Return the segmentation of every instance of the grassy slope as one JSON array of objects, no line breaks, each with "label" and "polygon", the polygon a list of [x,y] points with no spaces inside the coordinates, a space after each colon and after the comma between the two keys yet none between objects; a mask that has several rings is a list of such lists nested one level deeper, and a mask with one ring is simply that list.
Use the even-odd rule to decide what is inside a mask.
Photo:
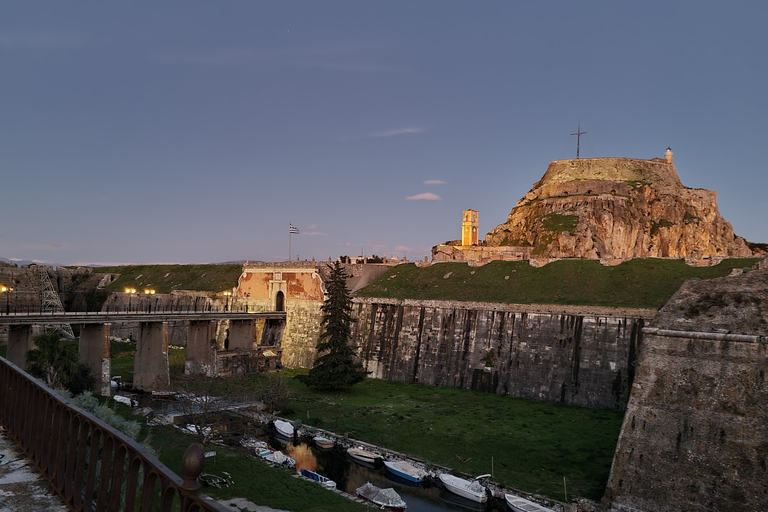
[{"label": "grassy slope", "polygon": [[713,267],[690,267],[683,260],[635,259],[613,267],[602,266],[599,262],[588,260],[560,260],[538,268],[531,267],[527,261],[509,262],[493,262],[480,267],[471,267],[464,263],[441,263],[422,268],[411,264],[395,266],[358,294],[363,297],[373,297],[517,303],[564,304],[660,308],[686,279],[695,278],[705,279],[727,275],[734,268],[750,267],[758,258],[742,259],[728,259]]},{"label": "grassy slope", "polygon": [[168,293],[174,290],[189,290],[219,292],[236,286],[243,267],[238,264],[207,264],[205,265],[134,265],[96,268],[95,272],[120,274],[119,278],[108,286],[107,290],[113,292],[123,291],[127,287],[135,288],[140,292],[146,288],[155,289],[157,293]]},{"label": "grassy slope", "polygon": [[492,457],[494,461],[494,476],[498,482],[529,492],[537,492],[563,501],[563,476],[567,479],[568,493],[599,500],[604,491],[623,416],[621,412],[591,409],[559,404],[538,402],[497,395],[368,379],[348,392],[331,394],[315,392],[291,378],[291,384],[297,395],[294,412],[286,416],[302,420],[304,424],[318,427],[401,452],[472,475],[490,473]]}]

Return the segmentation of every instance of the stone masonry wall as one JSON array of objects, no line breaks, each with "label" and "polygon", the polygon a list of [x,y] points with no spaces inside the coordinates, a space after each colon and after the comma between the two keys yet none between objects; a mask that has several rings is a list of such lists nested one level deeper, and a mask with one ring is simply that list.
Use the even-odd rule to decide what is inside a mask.
[{"label": "stone masonry wall", "polygon": [[631,512],[728,511],[765,510],[768,502],[768,351],[764,337],[677,331],[659,332],[649,328],[644,337],[639,367],[616,450],[605,498],[614,510]]},{"label": "stone masonry wall", "polygon": [[577,313],[577,308],[550,306],[537,308],[518,305],[357,298],[354,302],[354,311],[358,319],[352,328],[353,343],[358,346],[361,359],[374,378],[486,391],[539,400],[562,402],[584,406],[624,410],[633,376],[635,356],[640,340],[640,331],[649,312],[645,310],[616,310],[601,308],[601,314]]}]

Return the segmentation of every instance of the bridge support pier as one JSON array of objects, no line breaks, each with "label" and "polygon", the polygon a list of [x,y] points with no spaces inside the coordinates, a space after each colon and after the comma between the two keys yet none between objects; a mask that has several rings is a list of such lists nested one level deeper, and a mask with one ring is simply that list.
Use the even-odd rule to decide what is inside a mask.
[{"label": "bridge support pier", "polygon": [[10,325],[8,332],[8,343],[6,355],[6,359],[23,370],[26,370],[26,353],[33,348],[33,326],[28,324],[26,325]]},{"label": "bridge support pier", "polygon": [[133,384],[134,388],[142,390],[168,390],[170,386],[170,380],[168,364],[168,322],[140,322],[139,333],[134,365],[134,377]]},{"label": "bridge support pier", "polygon": [[229,325],[229,350],[245,350],[249,351],[253,350],[256,332],[255,331],[255,320],[230,320]]},{"label": "bridge support pier", "polygon": [[93,392],[104,396],[110,396],[111,392],[110,385],[111,375],[110,346],[110,323],[103,324],[82,324],[80,332],[79,351],[80,361],[89,366],[96,379]]},{"label": "bridge support pier", "polygon": [[216,323],[211,321],[197,321],[191,320],[189,325],[186,352],[185,369],[185,374],[201,374],[211,377],[217,376],[216,356],[217,352],[216,341]]}]

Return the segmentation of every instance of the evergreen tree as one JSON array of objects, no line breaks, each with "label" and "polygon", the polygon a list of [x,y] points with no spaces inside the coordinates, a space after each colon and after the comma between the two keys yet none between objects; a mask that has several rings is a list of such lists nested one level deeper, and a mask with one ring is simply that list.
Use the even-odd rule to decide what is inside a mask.
[{"label": "evergreen tree", "polygon": [[364,380],[367,374],[361,363],[355,361],[355,347],[349,345],[351,330],[350,326],[355,320],[351,315],[352,309],[350,293],[346,286],[347,275],[341,263],[337,261],[333,266],[329,265],[330,275],[327,284],[327,297],[321,309],[323,313],[321,324],[323,330],[316,348],[319,352],[328,352],[317,358],[308,375],[302,376],[300,380],[309,386],[324,390],[335,390],[348,388]]}]

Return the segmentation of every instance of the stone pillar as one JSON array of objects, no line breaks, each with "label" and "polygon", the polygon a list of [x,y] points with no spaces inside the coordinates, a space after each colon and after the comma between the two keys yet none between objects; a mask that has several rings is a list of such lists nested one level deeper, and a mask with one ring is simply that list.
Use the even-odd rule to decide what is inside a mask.
[{"label": "stone pillar", "polygon": [[229,350],[253,350],[253,345],[255,341],[255,320],[231,320],[229,330]]},{"label": "stone pillar", "polygon": [[217,352],[215,330],[215,326],[214,322],[205,320],[206,321],[190,321],[189,326],[186,350],[185,371],[186,374],[202,374],[212,378],[218,375],[216,362]]},{"label": "stone pillar", "polygon": [[140,390],[168,390],[170,386],[170,380],[168,362],[168,322],[141,322],[139,328],[139,335],[135,357],[133,387]]},{"label": "stone pillar", "polygon": [[33,348],[32,333],[32,325],[10,325],[8,333],[8,344],[7,348],[6,359],[20,368],[26,371],[26,352]]},{"label": "stone pillar", "polygon": [[89,366],[96,379],[93,391],[103,396],[110,396],[111,392],[110,385],[111,362],[110,359],[110,323],[103,324],[85,324],[81,326],[79,345],[79,357],[81,362]]}]

